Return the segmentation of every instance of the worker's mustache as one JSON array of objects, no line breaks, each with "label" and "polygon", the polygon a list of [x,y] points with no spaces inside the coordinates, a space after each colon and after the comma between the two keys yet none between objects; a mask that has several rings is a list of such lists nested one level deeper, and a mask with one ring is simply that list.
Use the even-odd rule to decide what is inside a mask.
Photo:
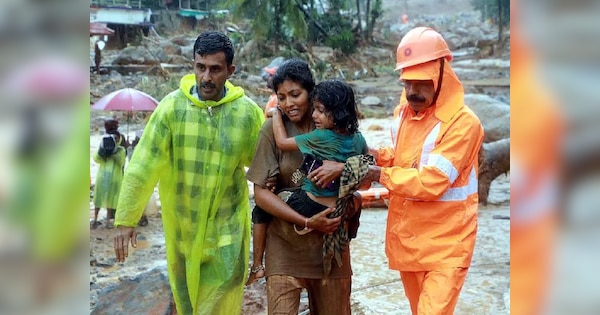
[{"label": "worker's mustache", "polygon": [[214,83],[206,82],[201,82],[200,84],[200,88],[209,88],[213,89],[217,87],[216,86]]},{"label": "worker's mustache", "polygon": [[414,94],[407,96],[407,100],[410,102],[418,103],[422,103],[426,101],[426,99],[422,96]]}]

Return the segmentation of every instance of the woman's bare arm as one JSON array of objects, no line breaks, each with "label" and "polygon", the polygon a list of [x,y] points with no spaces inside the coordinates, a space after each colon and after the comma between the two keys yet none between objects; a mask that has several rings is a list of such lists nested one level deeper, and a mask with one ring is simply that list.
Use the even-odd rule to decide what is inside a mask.
[{"label": "woman's bare arm", "polygon": [[273,113],[273,131],[276,143],[279,149],[283,151],[297,151],[299,150],[298,146],[294,137],[288,137],[283,121],[282,114],[280,110],[274,110]]}]

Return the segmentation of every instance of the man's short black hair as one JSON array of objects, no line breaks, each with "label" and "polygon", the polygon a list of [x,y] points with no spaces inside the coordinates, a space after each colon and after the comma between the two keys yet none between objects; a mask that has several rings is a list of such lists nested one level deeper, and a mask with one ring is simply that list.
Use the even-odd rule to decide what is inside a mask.
[{"label": "man's short black hair", "polygon": [[193,58],[195,58],[195,54],[204,55],[214,54],[220,52],[224,52],[226,58],[226,62],[228,66],[232,65],[234,56],[234,50],[233,45],[229,37],[224,34],[220,32],[214,31],[206,31],[201,33],[196,40],[193,48],[194,54]]}]

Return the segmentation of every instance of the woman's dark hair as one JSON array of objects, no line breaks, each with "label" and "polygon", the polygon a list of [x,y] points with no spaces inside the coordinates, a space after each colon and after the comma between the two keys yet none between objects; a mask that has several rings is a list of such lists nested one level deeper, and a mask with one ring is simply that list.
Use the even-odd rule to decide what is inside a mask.
[{"label": "woman's dark hair", "polygon": [[222,33],[215,31],[206,31],[201,33],[196,40],[193,48],[194,54],[193,58],[195,58],[195,54],[198,54],[202,56],[207,55],[214,54],[220,52],[224,52],[226,58],[226,62],[228,66],[232,65],[234,56],[234,50],[233,45],[229,37]]},{"label": "woman's dark hair", "polygon": [[284,61],[278,68],[272,79],[273,90],[276,94],[279,87],[284,81],[288,80],[293,81],[298,83],[311,94],[315,86],[315,82],[311,71],[308,64],[304,61],[299,59],[289,59],[291,60]]},{"label": "woman's dark hair", "polygon": [[358,131],[358,122],[359,112],[355,100],[354,90],[344,82],[337,80],[327,80],[316,85],[311,95],[311,101],[313,104],[317,101],[325,107],[326,115],[332,117],[335,125],[339,130],[345,131],[349,134],[352,134]]}]

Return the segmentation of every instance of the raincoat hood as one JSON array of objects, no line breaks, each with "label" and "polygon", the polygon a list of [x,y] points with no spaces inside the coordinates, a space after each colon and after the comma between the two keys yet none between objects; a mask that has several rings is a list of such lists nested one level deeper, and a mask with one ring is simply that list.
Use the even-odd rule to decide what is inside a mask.
[{"label": "raincoat hood", "polygon": [[206,100],[207,101],[200,100],[190,93],[192,88],[196,85],[196,79],[194,74],[188,74],[183,77],[180,82],[180,90],[193,104],[202,108],[205,108],[217,106],[233,101],[244,96],[245,95],[244,91],[241,87],[235,86],[228,81],[225,82],[225,86],[226,92],[225,96],[218,101]]},{"label": "raincoat hood", "polygon": [[[443,76],[441,85],[441,89],[435,105],[435,116],[443,122],[448,122],[464,105],[464,92],[462,84],[450,66],[448,62],[444,62]],[[434,89],[437,89],[440,70],[440,60],[436,60],[406,68],[402,72],[401,79],[409,79],[432,80],[434,84]],[[408,103],[404,89],[400,100],[400,104],[406,107]]]}]

